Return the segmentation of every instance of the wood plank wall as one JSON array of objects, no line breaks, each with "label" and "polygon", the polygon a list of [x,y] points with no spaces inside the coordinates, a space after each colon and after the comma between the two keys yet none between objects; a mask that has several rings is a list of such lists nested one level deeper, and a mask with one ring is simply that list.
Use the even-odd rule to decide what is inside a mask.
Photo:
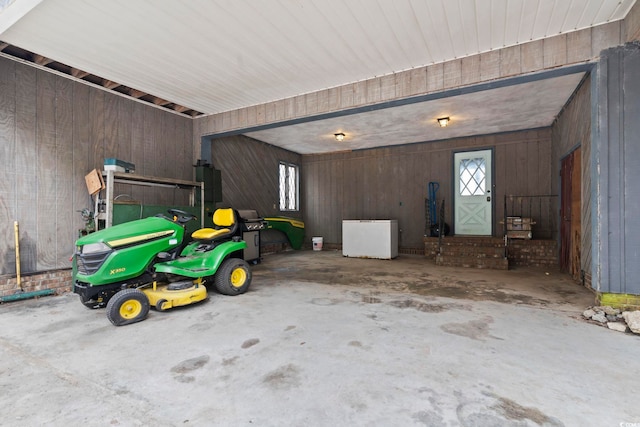
[{"label": "wood plank wall", "polygon": [[624,20],[623,29],[623,33],[625,37],[624,41],[629,42],[636,41],[640,40],[640,2],[636,2],[627,15]]},{"label": "wood plank wall", "polygon": [[222,180],[222,193],[223,201],[216,207],[232,207],[236,209],[256,209],[261,216],[272,216],[283,215],[303,219],[303,210],[296,212],[279,212],[279,162],[283,161],[301,166],[301,155],[265,143],[245,136],[235,136],[213,140],[211,148],[212,157],[211,161],[214,168],[221,170]]},{"label": "wood plank wall", "polygon": [[[79,229],[85,226],[78,211],[93,206],[87,193],[84,177],[92,168],[101,168],[105,158],[112,157],[135,163],[137,174],[193,180],[192,149],[193,129],[191,118],[179,116],[27,64],[0,57],[0,237],[0,274],[15,274],[14,221],[19,221],[20,230],[21,268],[23,273],[70,267],[69,259]],[[186,204],[189,196],[181,190],[150,190],[143,187],[118,186],[115,194],[127,194],[143,203]]]},{"label": "wood plank wall", "polygon": [[445,200],[445,221],[452,226],[452,202],[453,152],[458,151],[494,148],[496,211],[494,221],[494,235],[502,236],[503,201],[505,194],[530,195],[551,194],[551,130],[543,129],[425,143],[358,151],[316,155],[303,155],[302,160],[302,191],[307,240],[314,236],[322,236],[327,243],[341,244],[342,219],[398,219],[400,231],[399,244],[401,248],[422,248],[425,229],[425,212],[424,201],[428,193],[428,181],[439,181],[438,200]]},{"label": "wood plank wall", "polygon": [[582,185],[581,192],[581,242],[580,246],[581,270],[590,275],[592,262],[592,217],[591,206],[592,202],[591,163],[591,77],[587,77],[570,100],[558,117],[552,128],[552,163],[553,167],[552,186],[555,192],[559,194],[560,184],[560,178],[559,174],[561,159],[577,147],[581,146],[581,181]]}]

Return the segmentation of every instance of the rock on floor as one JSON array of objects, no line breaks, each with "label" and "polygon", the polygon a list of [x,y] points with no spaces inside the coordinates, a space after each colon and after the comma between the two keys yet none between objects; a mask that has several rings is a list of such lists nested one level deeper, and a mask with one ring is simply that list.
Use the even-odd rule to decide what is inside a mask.
[{"label": "rock on floor", "polygon": [[608,322],[605,314],[603,313],[605,312],[596,312],[591,318],[591,320],[596,321],[603,324]]},{"label": "rock on floor", "polygon": [[631,331],[637,334],[640,334],[640,311],[634,311],[630,312],[628,311],[623,313],[623,317],[628,326]]},{"label": "rock on floor", "polygon": [[627,325],[623,322],[609,322],[608,321],[607,326],[609,329],[621,332],[626,332],[627,328]]},{"label": "rock on floor", "polygon": [[594,306],[586,309],[582,314],[585,319],[595,321],[599,323],[603,326],[606,326],[610,329],[618,331],[625,332],[629,329],[636,334],[640,334],[640,311],[627,311],[622,313],[619,309],[613,308],[609,306]]}]

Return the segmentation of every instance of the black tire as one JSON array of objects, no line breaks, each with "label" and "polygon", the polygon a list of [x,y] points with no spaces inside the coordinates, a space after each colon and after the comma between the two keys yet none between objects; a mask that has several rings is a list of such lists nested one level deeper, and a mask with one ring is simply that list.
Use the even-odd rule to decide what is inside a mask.
[{"label": "black tire", "polygon": [[161,299],[156,302],[155,309],[160,312],[165,311],[162,307],[165,302],[166,304],[167,300],[165,299]]},{"label": "black tire", "polygon": [[147,317],[150,307],[149,301],[146,295],[141,291],[137,289],[124,289],[115,294],[109,301],[107,305],[107,317],[114,326],[121,326],[138,322],[143,320]]},{"label": "black tire", "polygon": [[217,271],[214,278],[215,287],[218,292],[224,295],[228,295],[233,296],[245,293],[249,288],[252,276],[250,266],[245,260],[236,258],[228,258],[220,266]]}]

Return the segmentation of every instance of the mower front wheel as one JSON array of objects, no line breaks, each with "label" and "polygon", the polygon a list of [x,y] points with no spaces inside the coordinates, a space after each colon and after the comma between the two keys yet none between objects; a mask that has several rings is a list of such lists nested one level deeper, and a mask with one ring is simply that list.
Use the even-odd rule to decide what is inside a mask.
[{"label": "mower front wheel", "polygon": [[252,276],[249,265],[245,260],[237,258],[230,258],[223,261],[215,275],[214,281],[216,290],[223,295],[228,295],[232,296],[245,293],[249,288]]},{"label": "mower front wheel", "polygon": [[135,323],[143,320],[147,317],[150,307],[149,301],[146,295],[141,291],[137,289],[125,289],[116,293],[109,301],[107,305],[107,317],[113,325],[120,326]]}]

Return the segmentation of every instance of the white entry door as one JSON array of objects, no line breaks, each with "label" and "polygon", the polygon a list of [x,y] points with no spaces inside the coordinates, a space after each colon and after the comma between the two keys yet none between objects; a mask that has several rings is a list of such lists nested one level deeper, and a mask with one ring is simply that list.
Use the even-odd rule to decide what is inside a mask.
[{"label": "white entry door", "polygon": [[491,179],[492,171],[492,150],[483,150],[479,151],[454,153],[454,174],[455,180],[454,189],[455,193],[454,222],[454,230],[456,235],[492,235],[492,195],[491,191],[492,185]]}]

